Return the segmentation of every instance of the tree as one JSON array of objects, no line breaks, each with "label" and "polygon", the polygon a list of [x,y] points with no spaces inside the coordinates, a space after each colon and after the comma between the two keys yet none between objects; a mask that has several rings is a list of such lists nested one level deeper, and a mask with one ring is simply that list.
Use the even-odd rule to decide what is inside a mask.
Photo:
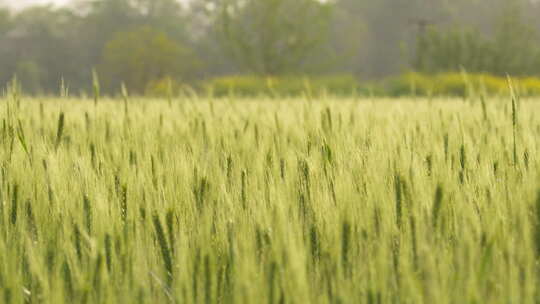
[{"label": "tree", "polygon": [[43,80],[42,78],[43,74],[41,70],[39,65],[34,62],[30,61],[18,61],[16,67],[15,74],[18,80],[23,85],[23,89],[27,92],[38,93],[42,93],[43,89],[42,84]]},{"label": "tree", "polygon": [[9,75],[9,71],[11,67],[12,63],[8,59],[7,61],[9,52],[6,47],[8,43],[7,35],[10,29],[11,25],[11,15],[9,11],[5,9],[0,9],[0,43],[3,47],[0,50],[0,86],[7,82],[12,75]]},{"label": "tree", "polygon": [[182,78],[188,78],[191,73],[193,73],[197,66],[197,60],[194,54],[173,40],[167,34],[148,26],[143,26],[130,31],[120,32],[114,35],[113,39],[107,43],[103,51],[102,62],[99,70],[107,84],[117,87],[123,82],[134,92],[141,93],[144,91],[146,85],[152,81],[167,77],[171,77],[175,79]]},{"label": "tree", "polygon": [[537,65],[540,54],[540,45],[538,41],[538,32],[526,22],[523,16],[523,8],[519,3],[509,2],[502,13],[498,18],[495,25],[496,31],[494,39],[493,62],[492,72],[501,75],[510,74],[515,75],[537,73],[539,66]]},{"label": "tree", "polygon": [[328,28],[330,39],[321,45],[321,50],[308,59],[307,65],[315,68],[314,73],[352,74],[361,75],[365,70],[365,65],[362,59],[366,56],[368,29],[366,19],[363,15],[364,11],[358,0],[341,0],[334,3]]},{"label": "tree", "polygon": [[220,2],[213,2],[212,10],[215,14],[214,25],[218,27],[221,39],[222,45],[229,56],[240,66],[241,70],[253,73],[268,75],[282,74],[301,71],[305,62],[304,61],[316,48],[326,41],[331,9],[332,5],[312,0],[224,0]]},{"label": "tree", "polygon": [[73,75],[78,68],[76,64],[77,58],[72,53],[72,32],[74,20],[72,14],[65,10],[55,10],[50,7],[45,6],[41,7],[33,7],[20,12],[12,17],[8,31],[4,36],[0,50],[2,73],[0,81],[5,82],[12,78],[15,74],[21,74],[19,77],[24,88],[30,93],[38,91],[52,91],[57,89],[59,81],[63,75],[70,79],[77,78]]},{"label": "tree", "polygon": [[507,74],[516,75],[530,75],[536,73],[540,67],[540,45],[536,30],[523,21],[526,19],[522,16],[522,8],[516,2],[512,2],[501,11],[500,16],[493,21],[495,32],[491,35],[475,30],[455,28],[446,29],[437,29],[433,27],[419,38],[417,52],[414,67],[418,71],[431,73],[449,71],[457,71],[463,68],[471,72],[484,72],[503,76]]},{"label": "tree", "polygon": [[97,35],[96,40],[101,40],[105,43],[113,35],[119,31],[125,31],[137,26],[151,26],[164,32],[175,39],[186,37],[182,25],[183,17],[182,13],[183,9],[179,1],[175,0],[84,0],[79,6],[79,10],[87,11],[89,13],[85,17],[86,24],[96,30],[92,34]]},{"label": "tree", "polygon": [[459,71],[463,68],[470,72],[486,72],[489,68],[492,55],[492,45],[479,31],[468,29],[453,29],[442,31],[432,27],[427,30],[419,38],[416,53],[415,60],[413,64],[414,69],[421,72],[430,73],[453,71]]},{"label": "tree", "polygon": [[6,33],[9,29],[11,25],[11,16],[10,12],[6,9],[4,9],[0,8],[0,37]]}]

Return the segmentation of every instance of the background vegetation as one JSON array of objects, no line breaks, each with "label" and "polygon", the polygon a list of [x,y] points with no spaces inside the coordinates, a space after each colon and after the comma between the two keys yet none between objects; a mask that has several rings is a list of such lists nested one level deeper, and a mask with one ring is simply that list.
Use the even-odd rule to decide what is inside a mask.
[{"label": "background vegetation", "polygon": [[[62,77],[73,95],[91,91],[91,70],[95,69],[105,85],[101,90],[110,94],[119,93],[122,81],[133,95],[154,91],[155,84],[170,79],[180,87],[187,85],[202,91],[209,86],[215,86],[215,92],[223,91],[223,84],[238,80],[233,87],[245,87],[248,82],[254,83],[250,91],[258,90],[268,77],[289,80],[300,85],[306,78],[322,86],[316,90],[335,91],[335,79],[355,78],[357,85],[348,84],[337,92],[349,91],[352,86],[372,87],[383,79],[395,80],[395,76],[413,71],[428,75],[460,72],[464,70],[474,74],[487,74],[505,78],[507,74],[517,77],[532,77],[540,75],[540,2],[525,0],[461,0],[451,1],[341,0],[320,2],[312,0],[194,0],[187,2],[172,0],[74,0],[66,7],[42,6],[16,10],[0,9],[0,83],[6,84],[16,74],[27,93],[57,94]],[[376,91],[392,95],[398,90],[385,91],[388,85],[379,85]],[[285,94],[295,90],[287,86],[282,89]]]}]

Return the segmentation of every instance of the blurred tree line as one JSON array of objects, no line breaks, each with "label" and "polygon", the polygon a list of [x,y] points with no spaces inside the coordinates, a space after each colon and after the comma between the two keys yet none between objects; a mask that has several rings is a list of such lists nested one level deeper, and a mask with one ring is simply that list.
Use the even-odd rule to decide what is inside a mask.
[{"label": "blurred tree line", "polygon": [[308,0],[195,0],[180,2],[176,0],[74,0],[69,7],[38,6],[16,11],[0,8],[0,84],[6,84],[15,74],[27,92],[56,93],[62,78],[73,93],[87,91],[91,84],[92,68],[97,70],[105,90],[116,91],[124,82],[131,92],[144,93],[149,84],[166,78],[188,83],[224,75],[352,75],[361,79],[376,79],[412,70],[429,73],[465,70],[481,73],[523,75],[540,75],[540,1],[524,0],[341,0],[328,1]]}]

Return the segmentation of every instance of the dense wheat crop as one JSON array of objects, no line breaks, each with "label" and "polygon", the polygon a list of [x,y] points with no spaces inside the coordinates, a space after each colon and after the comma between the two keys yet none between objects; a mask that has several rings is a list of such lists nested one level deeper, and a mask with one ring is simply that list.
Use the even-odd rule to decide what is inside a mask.
[{"label": "dense wheat crop", "polygon": [[540,221],[539,172],[540,103],[534,100],[488,99],[379,100],[235,99],[131,100],[20,99],[15,96],[0,100],[0,303],[465,303],[537,303],[540,299]]}]

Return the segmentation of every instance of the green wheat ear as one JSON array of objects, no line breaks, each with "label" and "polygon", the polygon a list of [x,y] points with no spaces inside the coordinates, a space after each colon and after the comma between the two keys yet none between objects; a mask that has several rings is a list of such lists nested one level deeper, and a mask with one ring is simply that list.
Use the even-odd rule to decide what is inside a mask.
[{"label": "green wheat ear", "polygon": [[349,257],[350,253],[351,233],[351,225],[348,220],[344,220],[342,223],[341,238],[341,250],[342,266],[346,273],[349,269],[350,258]]},{"label": "green wheat ear", "polygon": [[535,215],[533,222],[534,228],[534,239],[535,251],[536,261],[540,260],[540,189],[537,194],[535,205],[534,215]]},{"label": "green wheat ear", "polygon": [[517,166],[518,162],[517,147],[517,138],[516,140],[517,134],[518,121],[517,104],[517,97],[516,92],[514,88],[512,80],[509,75],[507,75],[507,79],[510,92],[511,96],[512,116],[512,120],[513,142],[513,156],[514,166]]},{"label": "green wheat ear", "polygon": [[432,210],[432,220],[433,226],[434,228],[438,226],[439,219],[443,201],[444,194],[442,185],[440,184],[439,184],[436,189]]},{"label": "green wheat ear", "polygon": [[121,87],[121,92],[122,98],[124,102],[124,113],[127,117],[129,109],[128,106],[129,95],[128,90],[124,82],[122,82]]},{"label": "green wheat ear", "polygon": [[480,95],[483,118],[484,121],[488,121],[489,120],[488,115],[486,99],[483,93]]},{"label": "green wheat ear", "polygon": [[69,89],[65,82],[65,81],[64,77],[61,77],[60,86],[59,91],[60,89],[60,97],[63,98],[68,98],[69,96]]},{"label": "green wheat ear", "polygon": [[84,219],[86,230],[89,235],[92,233],[92,208],[91,203],[87,195],[85,193],[83,196],[83,203]]},{"label": "green wheat ear", "polygon": [[159,217],[157,213],[154,213],[153,218],[154,226],[159,246],[160,247],[164,265],[165,270],[167,275],[167,279],[169,284],[172,282],[173,276],[173,260],[170,247],[167,243],[167,239],[162,225]]},{"label": "green wheat ear", "polygon": [[10,221],[13,226],[17,223],[18,213],[19,193],[19,185],[20,184],[16,183],[13,186],[11,203],[11,208]]},{"label": "green wheat ear", "polygon": [[32,162],[32,156],[29,150],[23,127],[21,122],[18,118],[17,123],[18,123],[17,128],[17,137],[20,143],[30,162]]},{"label": "green wheat ear", "polygon": [[94,104],[96,107],[98,103],[100,98],[100,84],[98,74],[96,70],[94,69],[92,69],[92,83],[94,98]]},{"label": "green wheat ear", "polygon": [[64,133],[65,117],[64,113],[62,112],[61,112],[58,119],[56,137],[55,146],[55,150],[57,150],[61,143],[63,134]]}]

